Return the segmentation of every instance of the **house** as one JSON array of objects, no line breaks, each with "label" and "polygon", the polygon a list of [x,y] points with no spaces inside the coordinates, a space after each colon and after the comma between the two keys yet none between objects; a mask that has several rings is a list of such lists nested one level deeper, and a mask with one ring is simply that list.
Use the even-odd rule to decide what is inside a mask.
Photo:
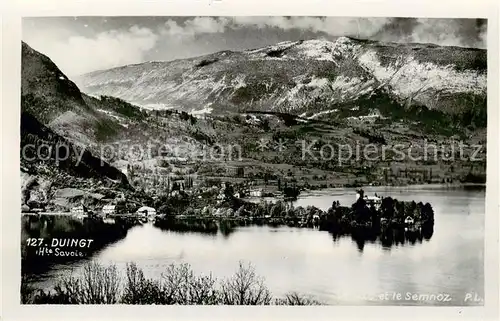
[{"label": "house", "polygon": [[137,211],[138,214],[144,217],[152,217],[156,216],[156,211],[155,209],[151,207],[144,206],[140,208]]},{"label": "house", "polygon": [[365,195],[364,191],[361,189],[357,191],[356,196],[356,201],[361,198],[365,200],[365,202],[368,207],[374,206],[376,210],[379,210],[381,206],[382,201],[381,197],[380,197],[375,194],[375,196],[371,196]]},{"label": "house", "polygon": [[114,224],[116,223],[115,218],[103,218],[103,222],[106,224]]},{"label": "house", "polygon": [[116,205],[107,204],[109,205],[104,205],[102,209],[102,212],[105,216],[109,215],[116,214]]},{"label": "house", "polygon": [[412,217],[408,216],[407,216],[404,222],[405,222],[405,224],[409,225],[413,225],[414,223],[414,219]]},{"label": "house", "polygon": [[231,209],[219,208],[214,211],[213,216],[218,217],[229,217],[234,216],[234,211]]},{"label": "house", "polygon": [[70,212],[75,215],[82,214],[86,213],[87,211],[86,207],[83,205],[78,205],[80,206],[76,206],[72,208],[71,208]]},{"label": "house", "polygon": [[262,189],[257,189],[259,190],[251,190],[250,192],[250,196],[255,197],[262,197],[263,193]]},{"label": "house", "polygon": [[224,192],[223,191],[222,189],[217,196],[216,198],[218,201],[222,201],[227,198],[226,197],[226,196]]},{"label": "house", "polygon": [[379,210],[382,202],[380,197],[374,196],[365,196],[365,198],[364,198],[368,207],[374,206],[376,210]]},{"label": "house", "polygon": [[226,166],[226,174],[229,176],[239,177],[241,178],[245,177],[245,172],[244,167],[240,166]]},{"label": "house", "polygon": [[76,206],[72,208],[71,209],[71,214],[76,216],[76,217],[80,219],[87,218],[88,216],[88,209],[82,204],[83,205]]}]

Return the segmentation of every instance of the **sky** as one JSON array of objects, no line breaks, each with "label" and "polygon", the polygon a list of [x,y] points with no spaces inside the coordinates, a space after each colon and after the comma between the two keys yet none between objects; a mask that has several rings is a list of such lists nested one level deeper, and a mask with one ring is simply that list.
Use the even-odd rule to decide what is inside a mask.
[{"label": "sky", "polygon": [[224,50],[241,50],[257,48],[283,41],[318,39],[334,40],[340,36],[349,36],[358,38],[391,42],[414,43],[431,43],[446,46],[458,46],[486,49],[486,19],[436,19],[402,18],[299,17],[263,16],[206,17],[27,17],[22,20],[22,39],[33,48],[50,57],[67,76],[75,76],[94,71],[147,61],[165,61],[193,57]]}]

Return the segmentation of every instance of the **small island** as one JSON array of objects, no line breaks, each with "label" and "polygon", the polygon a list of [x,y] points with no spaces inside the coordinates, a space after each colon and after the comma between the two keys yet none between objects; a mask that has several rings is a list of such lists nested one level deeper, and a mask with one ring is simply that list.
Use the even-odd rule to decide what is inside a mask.
[{"label": "small island", "polygon": [[[164,213],[157,216],[154,221],[154,225],[163,229],[178,231],[188,231],[208,233],[215,233],[219,231],[225,234],[231,233],[235,227],[253,225],[285,226],[303,228],[313,228],[323,231],[327,231],[336,236],[349,235],[362,241],[379,239],[384,244],[390,245],[402,237],[414,241],[418,238],[428,239],[432,236],[434,223],[434,212],[432,206],[428,203],[417,203],[413,201],[399,201],[391,197],[367,196],[361,188],[356,194],[356,201],[350,206],[342,206],[339,201],[334,200],[331,206],[326,212],[314,206],[302,207],[294,207],[292,199],[285,198],[271,202],[251,202],[236,198],[230,193],[226,193],[224,198],[216,205],[207,205],[196,210],[191,206],[163,208]],[[181,205],[180,197],[178,203],[171,203]]]}]

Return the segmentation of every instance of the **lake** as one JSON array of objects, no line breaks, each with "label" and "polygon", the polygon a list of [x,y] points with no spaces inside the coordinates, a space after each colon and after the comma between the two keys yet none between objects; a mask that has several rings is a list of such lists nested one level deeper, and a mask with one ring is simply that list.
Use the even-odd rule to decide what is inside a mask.
[{"label": "lake", "polygon": [[[111,262],[123,268],[127,262],[136,262],[148,277],[159,277],[164,268],[172,263],[189,263],[195,272],[203,274],[212,273],[217,279],[234,275],[240,261],[251,262],[274,296],[282,296],[285,292],[295,291],[308,295],[327,304],[354,305],[372,304],[403,305],[481,305],[483,302],[464,301],[467,293],[484,296],[484,276],[483,267],[484,243],[485,189],[448,188],[433,186],[412,186],[408,187],[374,187],[364,188],[367,195],[390,196],[399,200],[411,200],[428,202],[433,206],[435,213],[434,232],[431,239],[385,247],[378,242],[368,242],[361,245],[350,237],[335,238],[329,233],[312,229],[283,227],[275,228],[263,226],[240,227],[227,236],[163,231],[149,224],[133,227],[125,238],[99,251],[91,259],[107,264]],[[351,205],[355,199],[355,189],[329,189],[302,195],[295,203],[295,207],[314,205],[326,211],[336,199],[343,205]],[[67,265],[57,265],[38,279],[37,285],[43,287],[51,286],[55,277],[78,270],[83,262]]]}]

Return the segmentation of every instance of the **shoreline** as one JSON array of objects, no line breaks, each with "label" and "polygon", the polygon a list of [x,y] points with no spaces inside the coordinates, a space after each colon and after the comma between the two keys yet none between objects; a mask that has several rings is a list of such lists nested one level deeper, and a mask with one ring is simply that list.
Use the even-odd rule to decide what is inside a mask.
[{"label": "shoreline", "polygon": [[[486,189],[486,184],[471,183],[441,184],[435,183],[437,184],[421,184],[399,185],[365,185],[358,187],[332,187],[313,189],[306,189],[302,191],[294,202],[308,197],[321,196],[330,191],[347,191],[352,190],[354,193],[357,189],[361,188],[367,191],[372,191],[396,189],[414,190],[415,189],[426,189],[430,190],[435,189],[463,189],[467,188]],[[255,196],[242,198],[242,200],[255,203],[262,201],[272,201],[283,200],[283,195],[276,195],[271,197],[259,197]],[[338,195],[330,195],[333,196],[340,196]]]},{"label": "shoreline", "polygon": [[458,183],[448,184],[435,183],[431,184],[418,184],[396,185],[362,185],[358,187],[331,187],[315,189],[308,189],[303,192],[308,192],[332,190],[345,190],[350,189],[355,190],[360,188],[365,189],[379,189],[398,188],[415,189],[419,188],[428,189],[436,189],[459,188],[465,188],[469,187],[480,188],[486,188],[488,184],[478,183]]}]

